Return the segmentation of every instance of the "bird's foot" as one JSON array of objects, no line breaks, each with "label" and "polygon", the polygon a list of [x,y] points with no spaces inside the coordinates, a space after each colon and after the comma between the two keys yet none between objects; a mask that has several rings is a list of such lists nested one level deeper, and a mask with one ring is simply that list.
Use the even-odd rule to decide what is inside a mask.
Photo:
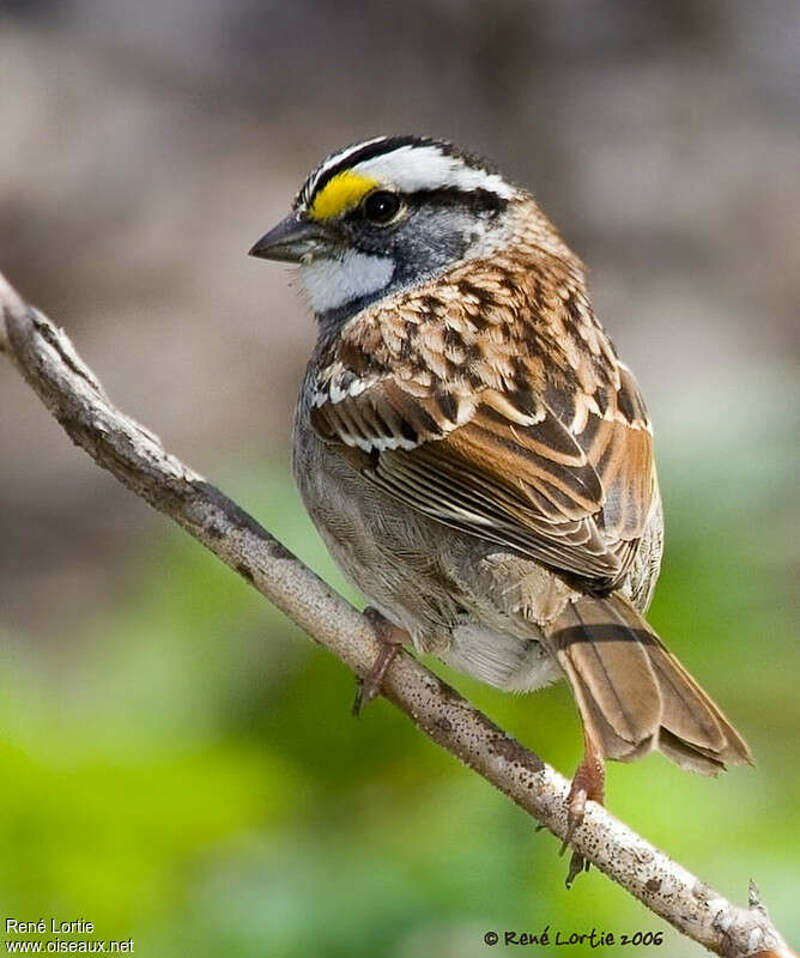
[{"label": "bird's foot", "polygon": [[[559,854],[563,855],[570,843],[575,831],[583,822],[587,801],[591,800],[603,805],[605,793],[605,771],[603,759],[587,742],[584,758],[575,773],[567,798],[567,831]],[[590,864],[577,851],[573,851],[570,861],[566,883],[567,888],[571,887],[574,880],[583,870],[588,871]]]},{"label": "bird's foot", "polygon": [[358,686],[352,709],[353,715],[359,715],[361,711],[378,693],[387,670],[401,648],[410,638],[406,631],[388,621],[382,614],[372,607],[367,607],[363,613],[370,623],[380,647],[374,662],[366,676],[357,680]]}]

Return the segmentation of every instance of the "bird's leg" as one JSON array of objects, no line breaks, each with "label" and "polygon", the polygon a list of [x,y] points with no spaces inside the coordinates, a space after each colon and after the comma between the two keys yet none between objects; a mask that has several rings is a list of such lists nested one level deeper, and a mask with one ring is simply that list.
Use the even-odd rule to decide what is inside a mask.
[{"label": "bird's leg", "polygon": [[358,679],[358,688],[351,712],[357,716],[361,711],[378,693],[384,677],[388,668],[403,645],[411,639],[406,631],[390,622],[374,608],[368,606],[363,613],[370,623],[380,647],[372,667],[366,676]]},{"label": "bird's leg", "polygon": [[[586,803],[589,799],[603,805],[605,794],[605,767],[602,753],[584,729],[584,756],[574,775],[567,798],[568,828],[561,850],[562,856],[571,841],[576,828],[582,823],[585,813]],[[577,875],[583,870],[588,870],[590,864],[577,852],[572,852],[566,884],[569,888]]]},{"label": "bird's leg", "polygon": [[575,830],[582,822],[585,814],[586,801],[591,800],[603,804],[605,795],[605,770],[603,758],[596,748],[592,745],[591,740],[586,737],[584,757],[577,769],[572,781],[567,800],[568,806],[568,829],[566,841],[570,841]]}]

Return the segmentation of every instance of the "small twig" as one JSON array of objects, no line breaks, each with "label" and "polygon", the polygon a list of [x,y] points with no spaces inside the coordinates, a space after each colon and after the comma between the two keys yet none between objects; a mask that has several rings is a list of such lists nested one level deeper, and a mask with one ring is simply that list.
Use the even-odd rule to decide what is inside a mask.
[{"label": "small twig", "polygon": [[[112,406],[93,372],[80,359],[66,335],[21,299],[0,275],[0,345],[76,444],[138,495],[175,521],[363,678],[377,654],[377,642],[367,621],[236,504],[175,457],[165,451],[158,437]],[[749,909],[736,907],[594,803],[589,803],[583,824],[571,842],[577,852],[680,931],[713,952],[731,958],[794,958],[751,888]],[[483,777],[562,840],[566,834],[567,781],[532,752],[524,748],[408,654],[401,653],[387,671],[382,693],[409,717],[416,727]]]}]

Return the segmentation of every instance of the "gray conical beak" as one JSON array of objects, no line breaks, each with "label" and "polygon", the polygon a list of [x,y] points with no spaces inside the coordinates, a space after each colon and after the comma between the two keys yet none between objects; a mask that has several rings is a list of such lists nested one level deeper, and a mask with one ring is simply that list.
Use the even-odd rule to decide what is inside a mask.
[{"label": "gray conical beak", "polygon": [[300,262],[306,259],[310,259],[329,245],[329,239],[319,226],[313,222],[303,218],[296,212],[288,216],[258,240],[249,251],[249,255],[270,260],[289,262]]}]

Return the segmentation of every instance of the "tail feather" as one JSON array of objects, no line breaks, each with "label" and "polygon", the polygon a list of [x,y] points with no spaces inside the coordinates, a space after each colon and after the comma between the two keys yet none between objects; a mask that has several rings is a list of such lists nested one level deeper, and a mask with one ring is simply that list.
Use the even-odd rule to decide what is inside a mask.
[{"label": "tail feather", "polygon": [[618,734],[606,718],[596,700],[583,681],[578,671],[574,668],[569,660],[565,659],[563,664],[571,683],[582,718],[585,733],[593,742],[602,744],[602,753],[605,757],[621,761],[632,761],[645,755],[653,749],[653,736],[646,736],[639,743]]},{"label": "tail feather", "polygon": [[[655,730],[658,726],[662,709],[655,677],[644,643],[620,640],[620,630],[614,626],[608,629],[609,613],[600,603],[583,601],[572,605],[570,610],[577,623],[570,632],[570,642],[564,645],[564,656],[568,659],[585,690],[585,698],[591,701],[618,738],[631,745],[640,744],[646,736],[644,730]],[[620,683],[620,676],[624,676],[624,683]]]},{"label": "tail feather", "polygon": [[587,735],[606,757],[629,762],[657,748],[679,766],[708,775],[717,773],[727,765],[752,761],[747,745],[704,690],[664,646],[636,609],[624,597],[616,595],[605,597],[585,596],[567,606],[550,633],[553,649],[572,686]]},{"label": "tail feather", "polygon": [[[713,776],[726,769],[726,765],[722,760],[707,750],[688,744],[664,728],[662,728],[659,737],[659,750],[669,759],[683,769],[696,772],[708,776]],[[734,760],[731,764],[737,764]]]}]

